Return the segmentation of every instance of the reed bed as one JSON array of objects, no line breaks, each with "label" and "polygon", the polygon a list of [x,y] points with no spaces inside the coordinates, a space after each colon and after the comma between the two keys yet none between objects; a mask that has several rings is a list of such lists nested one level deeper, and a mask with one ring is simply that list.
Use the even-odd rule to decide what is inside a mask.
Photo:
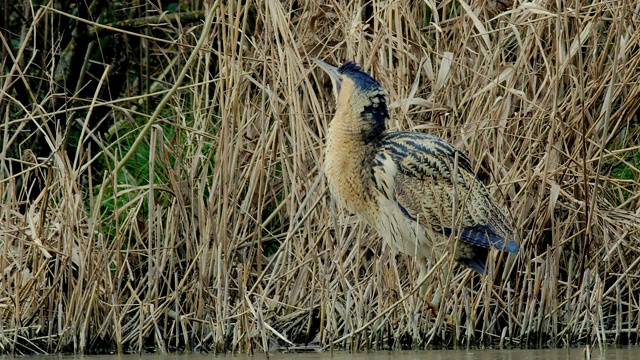
[{"label": "reed bed", "polygon": [[[122,4],[124,11],[96,1],[73,12],[63,1],[33,7],[28,0],[5,9],[2,47],[0,205],[0,353],[199,351],[250,353],[283,349],[384,349],[478,347],[610,346],[637,342],[640,325],[640,70],[640,6],[630,1],[401,1],[335,2],[259,1],[180,4],[187,15],[169,19],[156,2]],[[487,277],[481,277],[445,259],[434,259],[428,279],[429,293],[444,291],[439,313],[428,311],[416,292],[418,271],[411,257],[392,253],[374,232],[331,202],[322,173],[324,137],[334,108],[329,81],[308,59],[315,55],[335,64],[355,59],[389,90],[392,129],[410,129],[440,135],[468,153],[479,175],[513,220],[522,251],[514,257],[493,254]],[[135,27],[124,20],[142,17]]]}]

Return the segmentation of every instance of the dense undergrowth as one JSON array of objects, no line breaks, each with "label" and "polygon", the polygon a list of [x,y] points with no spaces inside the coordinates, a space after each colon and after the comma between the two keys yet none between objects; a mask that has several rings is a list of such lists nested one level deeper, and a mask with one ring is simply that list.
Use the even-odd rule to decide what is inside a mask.
[{"label": "dense undergrowth", "polygon": [[[640,113],[640,7],[630,1],[382,1],[321,3],[312,1],[184,2],[96,2],[5,2],[2,33],[0,195],[0,353],[175,351],[254,352],[308,344],[352,349],[417,348],[484,346],[529,347],[589,344],[635,343],[640,326]],[[415,289],[418,271],[410,257],[393,254],[372,231],[330,201],[322,173],[324,135],[334,107],[328,80],[308,59],[315,55],[335,64],[354,59],[377,78],[390,93],[393,129],[411,129],[440,135],[467,152],[492,193],[508,209],[522,247],[519,255],[494,261],[485,279],[457,266],[448,280],[442,273],[452,262],[439,262],[431,272],[429,293],[446,290],[437,316],[422,306]]]}]

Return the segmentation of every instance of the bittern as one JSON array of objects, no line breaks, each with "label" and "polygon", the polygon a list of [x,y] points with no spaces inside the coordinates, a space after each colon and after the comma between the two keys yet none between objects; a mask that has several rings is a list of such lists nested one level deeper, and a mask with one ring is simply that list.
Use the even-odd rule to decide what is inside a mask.
[{"label": "bittern", "polygon": [[[520,251],[514,238],[512,227],[504,213],[491,197],[488,191],[476,175],[467,155],[440,137],[419,132],[407,131],[387,131],[385,122],[389,117],[387,94],[378,81],[353,62],[347,62],[337,68],[315,58],[315,62],[331,77],[337,109],[328,129],[325,152],[325,173],[332,197],[349,211],[356,214],[379,233],[392,249],[415,257],[422,278],[427,272],[428,259],[440,259],[451,238],[456,238],[454,257],[456,261],[479,273],[484,274],[489,251],[493,248],[513,253]],[[423,286],[421,294],[427,289]]]}]

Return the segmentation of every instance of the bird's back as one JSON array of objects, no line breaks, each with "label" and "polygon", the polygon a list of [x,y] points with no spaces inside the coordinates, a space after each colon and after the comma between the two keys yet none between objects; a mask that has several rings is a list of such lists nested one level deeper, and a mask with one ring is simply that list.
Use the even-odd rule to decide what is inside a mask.
[{"label": "bird's back", "polygon": [[466,155],[439,137],[417,132],[394,132],[385,134],[380,141],[372,170],[372,185],[378,195],[379,209],[379,221],[374,225],[391,246],[402,252],[431,258],[439,255],[453,233],[459,238],[456,260],[482,273],[488,251],[491,247],[517,253],[518,247],[513,238],[513,231],[504,213],[493,201],[485,187],[477,178]]}]

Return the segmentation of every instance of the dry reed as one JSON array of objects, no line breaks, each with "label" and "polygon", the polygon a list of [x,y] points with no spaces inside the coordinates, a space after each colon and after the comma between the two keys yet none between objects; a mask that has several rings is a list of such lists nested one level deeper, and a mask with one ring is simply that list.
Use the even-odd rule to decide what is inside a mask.
[{"label": "dry reed", "polygon": [[[34,72],[30,49],[42,36],[55,39],[57,30],[47,27],[53,16],[68,17],[69,13],[53,6],[23,9],[27,19],[20,34],[3,33],[2,104],[0,171],[0,272],[0,352],[20,353],[200,350],[250,352],[313,344],[348,349],[418,348],[486,346],[520,347],[594,345],[635,342],[640,328],[640,140],[640,6],[630,2],[549,0],[504,2],[464,1],[375,1],[367,2],[222,2],[204,9],[212,29],[202,34],[203,25],[160,24],[150,32],[98,27],[140,42],[149,75],[129,70],[128,84],[118,98],[107,101],[98,94],[108,70],[93,79],[96,93],[63,97],[51,64],[40,68],[38,89],[25,75]],[[468,153],[492,193],[508,209],[523,248],[517,256],[504,259],[497,254],[485,279],[457,266],[448,280],[440,274],[452,263],[445,260],[433,265],[429,292],[447,289],[437,316],[419,306],[417,270],[411,257],[393,254],[372,231],[330,201],[322,174],[324,136],[334,107],[326,78],[308,62],[311,55],[336,63],[354,59],[375,76],[391,94],[392,128],[430,132],[444,137]],[[108,133],[94,130],[98,108],[108,110],[100,121],[111,122]],[[38,154],[25,146],[36,137],[47,147]],[[53,41],[49,53],[55,63],[61,50]],[[147,165],[138,173],[125,165],[133,163]],[[28,127],[36,130],[23,141],[17,141]],[[71,125],[79,129],[79,136],[68,136]],[[17,48],[8,36],[20,36]],[[150,16],[160,13],[147,3]],[[193,50],[200,37],[203,48]]]}]

